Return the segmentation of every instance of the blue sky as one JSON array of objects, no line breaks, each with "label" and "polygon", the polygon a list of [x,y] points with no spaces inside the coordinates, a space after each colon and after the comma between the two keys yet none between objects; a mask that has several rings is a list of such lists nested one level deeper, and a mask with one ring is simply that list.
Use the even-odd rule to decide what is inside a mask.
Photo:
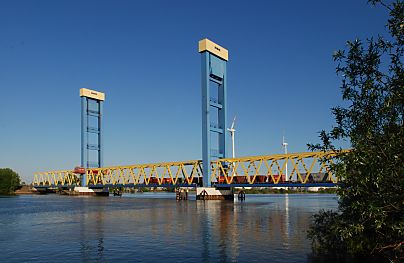
[{"label": "blue sky", "polygon": [[201,114],[200,55],[197,51],[197,41],[206,37],[229,50],[228,75],[228,120],[237,114],[236,133],[236,156],[281,153],[282,133],[287,137],[290,152],[307,151],[307,143],[319,142],[318,132],[333,125],[330,108],[341,103],[339,88],[341,79],[336,75],[331,53],[342,48],[347,40],[374,36],[385,31],[386,12],[380,8],[373,8],[364,1],[178,1],[43,1],[2,1],[0,6],[0,167],[9,167],[17,171],[25,181],[32,182],[33,172],[72,168],[80,163],[80,106],[79,89],[84,87],[105,92],[104,115],[104,153],[105,165],[116,165],[197,159],[201,159]]}]

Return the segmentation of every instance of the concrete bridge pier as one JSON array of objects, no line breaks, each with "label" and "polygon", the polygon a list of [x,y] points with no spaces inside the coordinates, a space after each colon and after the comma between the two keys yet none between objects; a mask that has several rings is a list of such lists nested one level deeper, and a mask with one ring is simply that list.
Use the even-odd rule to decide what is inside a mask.
[{"label": "concrete bridge pier", "polygon": [[98,188],[80,187],[76,186],[74,189],[74,191],[77,195],[81,195],[98,196],[109,196],[109,192],[108,188]]},{"label": "concrete bridge pier", "polygon": [[197,187],[196,190],[196,199],[199,200],[234,200],[234,193],[232,188],[225,188],[205,187]]}]

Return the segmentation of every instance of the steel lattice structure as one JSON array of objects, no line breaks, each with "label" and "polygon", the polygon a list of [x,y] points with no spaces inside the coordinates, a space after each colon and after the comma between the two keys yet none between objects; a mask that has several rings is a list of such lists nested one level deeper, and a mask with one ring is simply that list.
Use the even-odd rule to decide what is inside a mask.
[{"label": "steel lattice structure", "polygon": [[[254,187],[275,186],[331,186],[338,183],[338,177],[330,172],[329,166],[337,154],[334,152],[305,152],[301,153],[279,154],[264,156],[253,156],[249,157],[220,159],[211,162],[211,173],[210,182],[216,186],[250,186]],[[190,161],[157,163],[110,167],[90,168],[86,170],[86,184],[90,187],[107,187],[116,186],[125,187],[144,186],[148,187],[165,186],[195,186],[201,184],[204,175],[201,160],[192,160]],[[81,185],[79,174],[75,174],[73,170],[65,170],[34,173],[34,186],[53,187],[60,186],[71,187]],[[285,180],[285,170],[286,162],[294,169],[287,175],[289,180]]]}]

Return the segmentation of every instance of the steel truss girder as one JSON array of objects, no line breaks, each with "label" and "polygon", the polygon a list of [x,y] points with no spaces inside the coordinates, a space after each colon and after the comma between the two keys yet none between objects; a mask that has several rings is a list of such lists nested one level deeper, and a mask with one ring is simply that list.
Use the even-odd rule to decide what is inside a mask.
[{"label": "steel truss girder", "polygon": [[[227,158],[218,159],[211,162],[211,173],[210,182],[216,186],[243,186],[260,187],[311,186],[328,187],[337,185],[339,181],[337,176],[331,173],[329,165],[333,163],[337,152],[305,152],[301,153],[280,154],[264,156],[254,156],[231,159]],[[169,162],[133,165],[96,168],[86,169],[86,184],[90,187],[109,187],[113,186],[120,187],[156,187],[179,186],[195,186],[203,176],[202,160],[192,160],[181,162]],[[39,187],[69,186],[80,185],[79,175],[70,170],[39,172],[34,174],[33,185]],[[282,175],[285,170],[286,162],[292,165],[293,169],[289,175],[292,180],[287,183],[282,180]],[[312,182],[309,176],[321,173],[325,176],[321,182]],[[348,151],[343,149],[342,153]],[[264,176],[266,180],[262,181]]]}]

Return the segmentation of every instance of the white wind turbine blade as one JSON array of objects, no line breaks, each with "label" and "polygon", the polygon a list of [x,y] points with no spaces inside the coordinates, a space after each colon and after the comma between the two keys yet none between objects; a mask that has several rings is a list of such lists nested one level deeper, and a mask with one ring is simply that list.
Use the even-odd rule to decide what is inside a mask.
[{"label": "white wind turbine blade", "polygon": [[236,119],[236,115],[234,118],[230,129],[233,130],[234,128],[235,123]]}]

